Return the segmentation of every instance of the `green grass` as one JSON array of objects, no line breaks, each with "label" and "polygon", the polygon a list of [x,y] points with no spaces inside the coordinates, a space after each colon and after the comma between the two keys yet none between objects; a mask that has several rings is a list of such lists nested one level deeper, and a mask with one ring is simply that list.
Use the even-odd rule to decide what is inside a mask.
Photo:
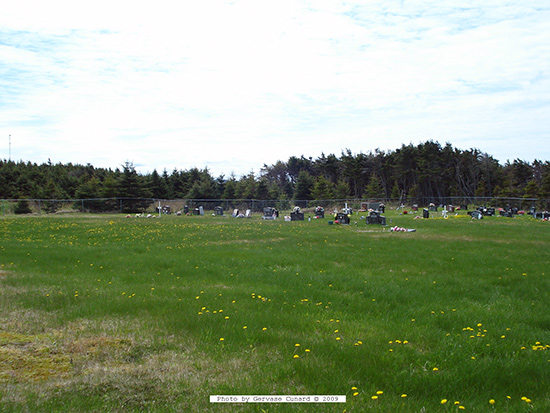
[{"label": "green grass", "polygon": [[[548,236],[549,224],[526,217],[471,220],[465,215],[425,220],[391,211],[386,214],[393,224],[418,230],[412,233],[394,233],[380,226],[368,226],[355,215],[350,226],[328,225],[326,220],[291,222],[223,217],[163,217],[159,219],[128,219],[118,215],[3,217],[0,221],[0,408],[4,411],[349,411],[460,411],[550,411],[550,256]],[[210,404],[209,394],[272,395],[347,395],[346,404]]]}]

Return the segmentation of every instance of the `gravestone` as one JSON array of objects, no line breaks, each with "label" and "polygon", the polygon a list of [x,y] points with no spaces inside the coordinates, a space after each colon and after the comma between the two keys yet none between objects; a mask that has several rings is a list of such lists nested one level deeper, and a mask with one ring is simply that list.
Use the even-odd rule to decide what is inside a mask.
[{"label": "gravestone", "polygon": [[380,212],[376,211],[371,211],[371,212],[367,218],[366,216],[366,224],[368,225],[375,224],[386,225],[386,217],[382,216]]},{"label": "gravestone", "polygon": [[264,214],[262,218],[264,219],[273,220],[277,218],[278,216],[278,212],[275,208],[271,207],[267,207],[265,208],[264,209]]},{"label": "gravestone", "polygon": [[336,214],[335,218],[335,222],[338,222],[339,224],[343,224],[345,225],[350,224],[350,219],[349,215],[343,212],[340,212]]},{"label": "gravestone", "polygon": [[469,214],[472,218],[473,219],[483,219],[483,212],[478,209],[473,211],[468,212],[468,216]]},{"label": "gravestone", "polygon": [[223,213],[223,207],[221,206],[217,206],[216,208],[215,206],[214,212],[215,210],[215,215],[221,216],[225,215]]},{"label": "gravestone", "polygon": [[361,208],[366,211],[373,210],[380,211],[381,208],[384,208],[384,205],[382,203],[378,202],[364,202],[362,203],[361,204]]},{"label": "gravestone", "polygon": [[290,213],[291,221],[305,220],[304,219],[304,213],[299,211],[294,211]]},{"label": "gravestone", "polygon": [[423,210],[423,218],[424,218],[428,219],[429,217],[429,210],[425,208]]},{"label": "gravestone", "polygon": [[324,218],[324,208],[317,206],[315,210],[315,214],[316,218]]}]

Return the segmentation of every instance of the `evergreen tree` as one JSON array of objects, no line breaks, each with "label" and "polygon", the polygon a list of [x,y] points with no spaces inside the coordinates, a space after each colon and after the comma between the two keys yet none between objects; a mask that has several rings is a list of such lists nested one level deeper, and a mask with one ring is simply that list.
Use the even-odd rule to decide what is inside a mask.
[{"label": "evergreen tree", "polygon": [[27,199],[20,199],[17,203],[14,209],[14,213],[17,214],[27,214],[32,213],[32,211],[30,207],[29,202]]},{"label": "evergreen tree", "polygon": [[339,180],[335,188],[334,193],[334,198],[337,199],[345,199],[349,198],[350,191],[350,187],[348,182],[344,180],[340,179],[342,180]]},{"label": "evergreen tree", "polygon": [[139,176],[132,163],[126,162],[123,168],[122,174],[119,181],[119,190],[120,198],[124,198],[122,201],[122,212],[143,212],[154,201],[151,199],[152,193],[145,185],[141,176]]},{"label": "evergreen tree", "polygon": [[316,180],[311,191],[311,195],[313,199],[318,200],[327,200],[333,198],[333,190],[332,192],[333,185],[324,175],[320,175]]},{"label": "evergreen tree", "polygon": [[293,198],[296,200],[312,200],[311,194],[312,188],[313,190],[314,181],[311,175],[307,171],[303,170],[298,173],[294,189],[294,194]]},{"label": "evergreen tree", "polygon": [[377,199],[385,198],[384,188],[382,187],[382,183],[378,175],[373,172],[370,177],[369,184],[366,186],[364,194],[366,198],[370,198]]}]

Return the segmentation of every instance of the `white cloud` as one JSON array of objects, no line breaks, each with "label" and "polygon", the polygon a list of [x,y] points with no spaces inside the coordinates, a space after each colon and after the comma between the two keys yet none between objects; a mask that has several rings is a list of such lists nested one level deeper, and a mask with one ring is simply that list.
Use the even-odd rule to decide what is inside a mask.
[{"label": "white cloud", "polygon": [[83,163],[115,168],[130,159],[144,171],[208,166],[214,173],[244,173],[292,156],[338,153],[347,147],[355,152],[398,147],[431,139],[466,149],[474,146],[500,159],[550,159],[550,150],[540,149],[550,136],[549,106],[550,8],[541,1],[511,1],[461,2],[426,0],[419,2],[300,1],[260,2],[254,0],[183,2],[102,1],[88,2],[60,1],[42,2],[22,0],[4,5],[0,23],[0,134],[12,134],[13,157],[26,160]]}]

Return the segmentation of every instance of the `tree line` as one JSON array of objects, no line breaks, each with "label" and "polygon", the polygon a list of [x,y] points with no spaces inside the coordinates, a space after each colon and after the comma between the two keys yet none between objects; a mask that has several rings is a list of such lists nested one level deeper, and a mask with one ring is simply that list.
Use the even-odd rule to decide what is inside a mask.
[{"label": "tree line", "polygon": [[[521,197],[550,199],[550,162],[535,160],[531,163],[518,159],[501,164],[490,155],[477,149],[460,150],[448,143],[443,146],[439,142],[427,141],[417,145],[409,144],[395,150],[385,151],[377,150],[354,154],[348,148],[339,155],[322,153],[318,158],[292,156],[286,161],[279,161],[271,165],[264,164],[258,173],[252,172],[238,177],[233,174],[214,177],[209,170],[196,168],[139,174],[132,163],[127,162],[116,169],[97,168],[92,165],[59,164],[0,160],[0,196],[4,199],[88,199],[111,198],[198,199],[314,200],[331,199],[428,199],[434,202],[448,197]],[[110,208],[102,201],[101,208]]]}]

